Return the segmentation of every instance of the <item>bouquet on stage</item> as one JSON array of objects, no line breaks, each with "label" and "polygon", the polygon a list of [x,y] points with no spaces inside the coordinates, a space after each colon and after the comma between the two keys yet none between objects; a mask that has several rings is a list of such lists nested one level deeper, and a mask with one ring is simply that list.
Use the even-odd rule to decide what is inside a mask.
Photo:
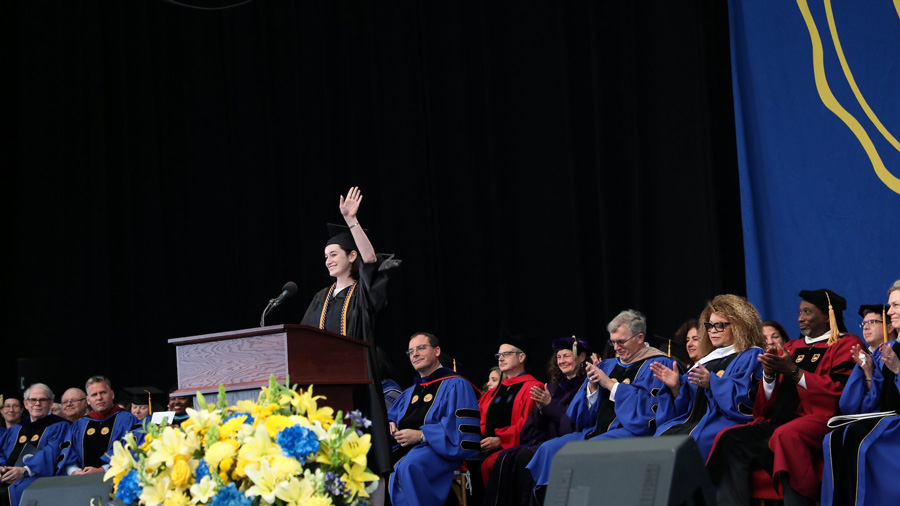
[{"label": "bouquet on stage", "polygon": [[197,395],[197,410],[187,409],[190,416],[180,427],[145,425],[145,429],[126,436],[124,445],[117,441],[105,480],[114,479],[114,497],[127,504],[156,505],[164,506],[198,504],[211,506],[302,505],[369,505],[369,495],[377,486],[378,477],[367,468],[367,454],[371,446],[370,435],[361,432],[371,424],[357,410],[344,417],[339,410],[336,417],[332,408],[317,406],[324,396],[313,396],[313,386],[305,391],[277,383],[273,376],[256,401],[239,401],[236,406],[227,407],[221,387],[217,406],[207,405],[201,395]]}]

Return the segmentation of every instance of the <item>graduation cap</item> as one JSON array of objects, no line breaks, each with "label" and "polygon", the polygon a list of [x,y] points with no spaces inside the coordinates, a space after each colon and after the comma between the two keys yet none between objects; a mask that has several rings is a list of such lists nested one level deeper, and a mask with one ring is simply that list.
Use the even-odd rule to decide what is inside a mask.
[{"label": "graduation cap", "polygon": [[[127,387],[123,389],[129,396],[132,405],[138,405],[140,406],[147,405],[151,414],[155,411],[165,411],[167,407],[167,395],[161,390],[152,386],[143,386],[141,387]],[[156,408],[154,411],[154,405]]]},{"label": "graduation cap", "polygon": [[[512,346],[522,351],[527,356],[530,350],[532,340],[528,337],[523,335],[516,335],[502,329],[500,337],[497,341],[496,346],[497,350],[501,345],[506,344]],[[571,338],[569,338],[569,343],[567,348],[571,349]]]},{"label": "graduation cap", "polygon": [[887,311],[887,306],[882,304],[871,304],[867,305],[860,305],[858,313],[860,317],[864,318],[866,314],[872,313],[881,314],[885,314]]},{"label": "graduation cap", "polygon": [[[354,239],[350,231],[350,227],[343,225],[328,223],[327,225],[329,236],[330,237],[325,246],[333,244],[339,245],[343,249],[349,254],[351,251],[358,250]],[[369,230],[362,229],[366,232]]]},{"label": "graduation cap", "polygon": [[843,321],[843,311],[847,306],[846,299],[832,291],[824,288],[815,290],[801,290],[798,294],[802,299],[816,306],[823,312],[828,314],[830,325],[830,336],[828,342],[829,346],[835,343],[840,337],[840,331],[847,331]]},{"label": "graduation cap", "polygon": [[570,337],[562,337],[553,340],[551,345],[554,351],[565,350],[571,350],[577,347],[577,354],[584,353],[589,359],[593,351],[589,344],[583,340],[574,336]]}]

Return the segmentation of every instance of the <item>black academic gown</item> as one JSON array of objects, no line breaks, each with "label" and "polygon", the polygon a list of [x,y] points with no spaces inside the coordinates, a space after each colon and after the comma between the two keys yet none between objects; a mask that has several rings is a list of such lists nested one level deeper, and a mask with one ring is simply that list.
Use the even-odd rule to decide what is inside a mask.
[{"label": "black academic gown", "polygon": [[[390,270],[399,266],[401,262],[392,255],[377,254],[376,262],[370,264],[360,263],[359,279],[352,293],[348,287],[329,299],[330,286],[318,292],[311,302],[303,318],[301,324],[323,329],[336,333],[364,340],[375,345],[374,328],[377,314],[387,303],[387,286]],[[386,409],[380,380],[377,376],[377,370],[373,347],[367,350],[369,376],[374,383],[368,386],[365,395],[360,396],[361,410],[372,422],[372,437],[374,458],[369,460],[369,469],[378,474],[387,474],[392,470]],[[322,313],[328,299],[324,322],[322,322]],[[347,307],[346,316],[342,316],[345,302]],[[351,300],[345,301],[349,294]],[[346,320],[342,326],[341,319]]]}]

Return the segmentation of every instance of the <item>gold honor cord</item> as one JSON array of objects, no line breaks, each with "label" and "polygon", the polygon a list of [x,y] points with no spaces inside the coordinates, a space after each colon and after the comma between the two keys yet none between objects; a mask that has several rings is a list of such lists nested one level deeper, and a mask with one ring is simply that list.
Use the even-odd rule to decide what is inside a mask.
[{"label": "gold honor cord", "polygon": [[[342,308],[340,323],[340,335],[346,335],[346,317],[350,301],[354,293],[358,282],[354,282],[349,289]],[[331,287],[327,295],[320,316],[318,329],[325,329],[325,319],[329,303],[336,287],[336,283],[331,286]]]},{"label": "gold honor cord", "polygon": [[806,24],[811,40],[813,55],[814,72],[816,87],[823,104],[840,119],[845,123],[858,139],[868,156],[879,179],[890,189],[896,193],[900,194],[900,180],[891,174],[885,166],[872,141],[860,123],[849,112],[844,109],[830,90],[824,68],[823,48],[820,36],[810,11],[806,0],[796,0]]}]

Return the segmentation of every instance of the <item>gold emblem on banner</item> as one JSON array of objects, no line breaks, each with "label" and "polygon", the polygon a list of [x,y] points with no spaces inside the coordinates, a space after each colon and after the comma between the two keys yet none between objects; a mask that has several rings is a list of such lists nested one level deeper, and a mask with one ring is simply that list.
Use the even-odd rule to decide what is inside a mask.
[{"label": "gold emblem on banner", "polygon": [[19,438],[19,443],[25,443],[27,440],[27,436],[23,435]]},{"label": "gold emblem on banner", "polygon": [[722,378],[725,372],[724,370],[719,370],[721,371],[716,372],[716,376]]},{"label": "gold emblem on banner", "polygon": [[428,402],[429,402],[433,399],[433,395],[429,393],[424,396],[423,401],[427,403]]},{"label": "gold emblem on banner", "polygon": [[110,429],[107,427],[103,427],[101,430],[101,435],[105,436],[106,435],[110,433]]},{"label": "gold emblem on banner", "polygon": [[631,381],[630,378],[627,378],[622,381],[623,384],[630,384]]},{"label": "gold emblem on banner", "polygon": [[821,354],[819,353],[815,354],[814,354],[811,360],[813,363],[817,361],[821,356]]},{"label": "gold emblem on banner", "polygon": [[36,442],[39,441],[40,437],[40,435],[36,434],[32,436],[31,440],[32,442]]},{"label": "gold emblem on banner", "polygon": [[86,435],[91,436],[96,432],[96,429],[94,428],[90,428],[86,431]]},{"label": "gold emblem on banner", "polygon": [[410,403],[412,404],[416,403],[419,399],[419,397],[418,395],[414,395],[411,400]]},{"label": "gold emblem on banner", "polygon": [[805,354],[799,354],[795,359],[795,363],[800,363],[805,358]]}]

